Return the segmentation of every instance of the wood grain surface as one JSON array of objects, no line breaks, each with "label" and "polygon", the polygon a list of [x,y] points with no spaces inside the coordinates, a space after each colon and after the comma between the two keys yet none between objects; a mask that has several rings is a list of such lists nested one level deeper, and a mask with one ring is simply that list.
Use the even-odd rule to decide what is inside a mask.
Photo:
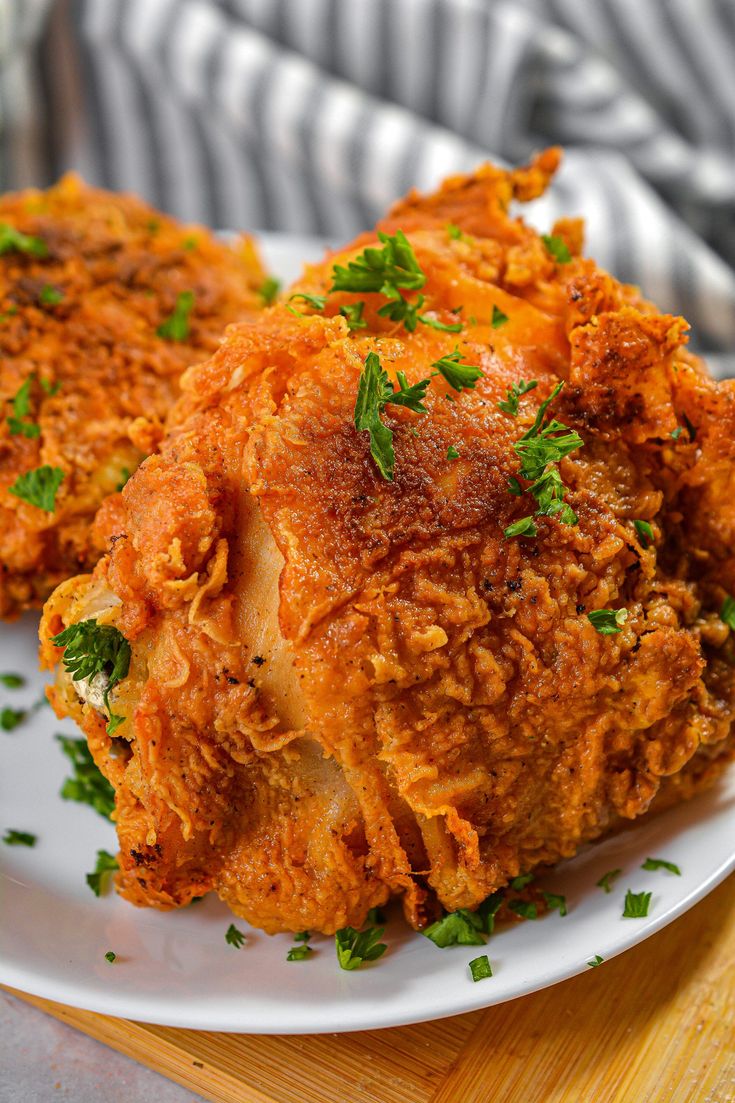
[{"label": "wood grain surface", "polygon": [[730,1103],[735,1100],[735,874],[699,905],[656,936],[611,962],[545,991],[483,1011],[424,1025],[342,1035],[271,1037],[191,1031],[136,1023],[73,1009],[16,992],[22,998],[217,1103],[568,1103]]}]

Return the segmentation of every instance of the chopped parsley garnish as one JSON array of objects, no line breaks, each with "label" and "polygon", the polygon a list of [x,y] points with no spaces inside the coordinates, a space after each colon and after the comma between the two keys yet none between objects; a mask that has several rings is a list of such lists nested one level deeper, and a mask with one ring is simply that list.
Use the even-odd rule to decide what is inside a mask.
[{"label": "chopped parsley garnish", "polygon": [[487,955],[482,955],[469,961],[469,967],[473,982],[477,982],[483,979],[492,978],[492,969]]},{"label": "chopped parsley garnish", "polygon": [[10,493],[31,505],[50,513],[55,512],[56,496],[57,492],[64,478],[64,472],[61,468],[44,465],[19,476],[8,489]]},{"label": "chopped parsley garnish", "polygon": [[498,306],[494,304],[493,307],[491,321],[490,323],[492,328],[495,329],[502,327],[509,319],[508,315],[503,312]]},{"label": "chopped parsley garnish", "polygon": [[265,279],[258,292],[265,305],[272,305],[277,298],[281,285],[281,281],[275,277],[270,276]]},{"label": "chopped parsley garnish", "polygon": [[99,897],[108,891],[111,874],[119,869],[117,858],[105,850],[97,850],[97,857],[94,871],[86,875],[86,883],[96,896]]},{"label": "chopped parsley garnish", "polygon": [[497,891],[486,898],[479,906],[476,913],[482,920],[485,933],[489,935],[493,933],[496,915],[503,903],[505,894],[501,891]]},{"label": "chopped parsley garnish", "polygon": [[112,951],[107,951],[104,956],[106,961],[110,963],[114,963],[116,959],[116,953]]},{"label": "chopped parsley garnish", "polygon": [[[292,939],[296,942],[309,942],[311,938],[311,933],[308,931],[302,931],[294,934]],[[371,916],[371,912],[377,911],[377,909],[371,909],[368,915],[368,921],[370,921]]]},{"label": "chopped parsley garnish", "polygon": [[720,619],[733,631],[735,631],[735,600],[731,595],[726,595],[720,611]]},{"label": "chopped parsley garnish", "polygon": [[463,909],[447,914],[426,928],[422,933],[438,947],[443,949],[455,945],[485,945],[485,924],[480,914]]},{"label": "chopped parsley garnish", "polygon": [[[369,909],[366,917],[365,924],[373,926],[383,926],[387,920],[381,908],[374,906]],[[305,940],[307,940],[310,936],[308,932],[302,932],[306,936]],[[301,936],[295,935],[293,940],[299,941]]]},{"label": "chopped parsley garnish", "polygon": [[225,940],[227,944],[239,950],[245,944],[246,938],[245,934],[235,927],[234,924],[230,924],[225,934]]},{"label": "chopped parsley garnish", "polygon": [[[421,268],[411,245],[402,231],[398,230],[395,235],[377,234],[383,248],[368,247],[345,266],[335,265],[332,272],[333,282],[329,290],[359,293],[374,292],[389,300],[377,310],[379,315],[403,324],[407,331],[414,332],[419,322],[439,330],[458,333],[462,328],[462,323],[443,323],[426,314],[419,313],[425,302],[423,295],[412,301],[403,297],[402,291],[420,291],[426,282],[426,276]],[[350,328],[362,328],[358,325]]]},{"label": "chopped parsley garnish", "polygon": [[560,264],[564,264],[568,263],[572,260],[572,256],[568,247],[564,239],[556,235],[541,235],[542,241],[548,253]]},{"label": "chopped parsley garnish", "polygon": [[648,892],[633,893],[630,889],[626,893],[624,910],[622,914],[624,918],[643,918],[648,916],[649,907],[652,893]]},{"label": "chopped parsley garnish", "polygon": [[313,947],[306,945],[301,945],[297,946],[294,946],[289,949],[286,959],[288,961],[299,961],[308,959],[313,952]]},{"label": "chopped parsley garnish", "polygon": [[426,282],[426,277],[419,264],[412,247],[401,230],[397,230],[396,234],[391,236],[379,231],[378,238],[383,244],[382,248],[369,247],[345,266],[335,265],[332,273],[333,281],[330,291],[365,292],[377,292],[390,299],[400,299],[400,289],[420,290]]},{"label": "chopped parsley garnish", "polygon": [[8,829],[3,837],[3,841],[6,845],[13,846],[17,846],[22,845],[30,848],[34,847],[37,841],[37,836],[34,834],[13,829]]},{"label": "chopped parsley garnish", "polygon": [[520,396],[521,397],[534,389],[538,386],[537,381],[531,381],[527,382],[522,379],[517,383],[513,383],[507,390],[506,399],[499,401],[497,405],[500,410],[514,417],[518,414]]},{"label": "chopped parsley garnish", "polygon": [[451,240],[461,240],[464,236],[461,228],[457,225],[451,222],[446,225],[447,234]]},{"label": "chopped parsley garnish", "polygon": [[633,523],[640,541],[645,549],[653,543],[654,537],[653,529],[650,523],[644,520],[635,519]]},{"label": "chopped parsley garnish", "polygon": [[119,492],[124,488],[127,482],[131,476],[131,471],[126,467],[122,467],[120,474],[120,480],[116,486],[116,491]]},{"label": "chopped parsley garnish", "polygon": [[380,941],[384,933],[384,927],[370,927],[360,931],[350,927],[345,927],[337,931],[335,935],[335,945],[339,965],[343,970],[350,971],[357,969],[364,963],[376,960],[382,956],[388,947]]},{"label": "chopped parsley garnish", "polygon": [[56,737],[63,752],[72,764],[73,776],[65,779],[60,792],[62,798],[91,806],[97,813],[108,820],[115,808],[115,790],[96,765],[85,738],[76,739],[58,733]]},{"label": "chopped parsley garnish", "polygon": [[[537,507],[533,516],[557,516],[561,524],[574,525],[578,520],[577,515],[564,500],[567,490],[563,483],[558,467],[560,460],[584,444],[578,433],[546,413],[552,401],[558,396],[564,385],[562,380],[541,404],[533,424],[513,446],[521,461],[519,475],[531,483],[525,490],[536,499]],[[506,538],[520,535],[532,537],[538,533],[531,517],[526,517],[504,529]]]},{"label": "chopped parsley garnish", "polygon": [[21,724],[26,715],[26,711],[22,709],[14,709],[10,707],[4,707],[0,712],[0,728],[4,731],[8,732],[13,730]]},{"label": "chopped parsley garnish", "polygon": [[103,692],[103,700],[108,716],[107,733],[111,736],[126,718],[113,714],[109,702],[110,691],[128,675],[131,653],[130,645],[120,631],[111,625],[98,625],[96,619],[89,619],[70,626],[52,638],[51,643],[64,648],[63,665],[74,681],[90,680],[104,674],[106,685]]},{"label": "chopped parsley garnish", "polygon": [[190,329],[190,316],[195,304],[195,297],[193,292],[189,290],[182,292],[177,295],[175,307],[171,315],[160,324],[156,331],[158,336],[165,339],[175,341],[184,341],[189,337]]},{"label": "chopped parsley garnish", "polygon": [[595,968],[602,964],[606,960],[597,953],[594,958],[586,962],[590,968]]},{"label": "chopped parsley garnish", "polygon": [[61,387],[61,382],[57,381],[53,383],[44,377],[39,377],[39,382],[42,389],[46,395],[53,396],[57,394]]},{"label": "chopped parsley garnish", "polygon": [[609,609],[600,609],[591,611],[587,614],[587,618],[599,634],[604,635],[610,635],[618,633],[622,631],[622,625],[628,620],[628,610],[624,608],[615,610]]},{"label": "chopped parsley garnish", "polygon": [[596,887],[600,887],[604,892],[608,894],[612,892],[612,883],[619,877],[622,872],[622,868],[617,868],[605,873],[596,884]]},{"label": "chopped parsley garnish", "polygon": [[675,864],[666,860],[649,858],[642,864],[641,868],[648,871],[656,871],[662,869],[666,870],[674,875],[681,876],[681,869]]},{"label": "chopped parsley garnish", "polygon": [[367,323],[363,318],[363,311],[366,304],[361,300],[351,304],[345,304],[339,308],[339,314],[347,319],[349,330],[363,329],[367,327]]},{"label": "chopped parsley garnish", "polygon": [[326,304],[326,296],[319,296],[303,293],[295,293],[290,296],[288,300],[287,309],[292,313],[302,317],[301,312],[292,307],[288,304],[295,300],[303,301],[309,306],[318,311],[324,311]]},{"label": "chopped parsley garnish", "polygon": [[683,430],[682,426],[677,426],[671,433],[670,435],[673,440],[678,440]]},{"label": "chopped parsley garnish", "polygon": [[542,895],[550,911],[558,910],[560,917],[564,917],[568,914],[568,910],[565,896],[544,891]]},{"label": "chopped parsley garnish", "polygon": [[538,918],[538,911],[537,906],[534,902],[530,902],[521,900],[514,900],[509,902],[507,906],[510,910],[524,919],[535,920]]},{"label": "chopped parsley garnish", "polygon": [[45,284],[40,292],[38,300],[40,304],[53,306],[61,303],[64,299],[64,292],[50,284]]},{"label": "chopped parsley garnish", "polygon": [[531,516],[527,516],[511,524],[504,529],[504,536],[509,539],[519,536],[534,538],[538,535],[538,529]]},{"label": "chopped parsley garnish", "polygon": [[534,880],[534,873],[525,873],[527,874],[520,875],[512,879],[509,887],[514,891],[520,892]]},{"label": "chopped parsley garnish", "polygon": [[446,458],[450,460],[454,460],[458,458],[460,454],[456,447],[452,445],[447,448]]},{"label": "chopped parsley garnish", "polygon": [[474,390],[476,381],[483,376],[482,370],[476,365],[463,363],[459,349],[455,348],[454,352],[443,357],[431,364],[438,370],[434,373],[442,376],[445,380],[455,391],[460,392],[464,389]]},{"label": "chopped parsley garnish", "polygon": [[357,431],[369,431],[371,454],[386,481],[393,481],[395,458],[393,446],[393,432],[381,421],[381,415],[387,404],[391,403],[405,407],[419,413],[427,413],[423,403],[430,380],[426,379],[414,385],[409,385],[404,374],[398,371],[398,389],[391,383],[376,354],[370,351],[359,379],[357,399],[354,412],[354,421]]},{"label": "chopped parsley garnish", "polygon": [[20,387],[12,400],[12,415],[7,420],[11,435],[22,435],[30,439],[36,439],[40,434],[40,426],[33,421],[25,420],[30,413],[31,405],[30,393],[33,376],[31,374]]},{"label": "chopped parsley garnish", "polygon": [[48,253],[47,245],[40,238],[24,234],[7,223],[1,222],[0,227],[0,255],[14,251],[37,257],[45,257]]},{"label": "chopped parsley garnish", "polygon": [[25,685],[25,678],[19,674],[11,673],[0,673],[0,685],[10,689],[20,688]]}]

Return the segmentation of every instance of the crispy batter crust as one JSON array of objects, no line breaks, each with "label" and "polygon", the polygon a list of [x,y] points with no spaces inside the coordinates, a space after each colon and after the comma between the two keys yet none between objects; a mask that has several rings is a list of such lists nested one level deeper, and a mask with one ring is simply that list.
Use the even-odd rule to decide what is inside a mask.
[{"label": "crispy batter crust", "polygon": [[[99,766],[117,787],[122,894],[137,904],[177,905],[214,888],[237,913],[267,930],[333,929],[362,921],[369,907],[399,893],[411,924],[421,926],[437,907],[471,907],[520,872],[574,853],[581,843],[713,779],[731,757],[735,692],[733,639],[717,615],[725,593],[735,590],[733,475],[735,468],[735,384],[715,384],[683,347],[686,325],[655,310],[586,260],[556,265],[534,231],[507,213],[509,200],[538,195],[558,159],[552,150],[528,168],[508,175],[490,166],[424,200],[412,195],[383,224],[406,229],[427,278],[425,308],[447,322],[461,313],[467,324],[459,337],[420,325],[413,334],[375,314],[382,299],[366,295],[368,328],[351,333],[337,308],[358,296],[332,295],[325,313],[298,318],[278,305],[250,324],[232,328],[212,360],[190,371],[160,456],[147,460],[105,514],[114,545],[91,579],[71,581],[49,600],[42,633],[48,663],[59,659],[48,635],[106,602],[109,617],[131,641],[134,667],[115,698],[115,710],[129,717],[113,747],[97,714],[79,701],[62,672],[54,696],[56,707],[80,720]],[[368,350],[414,383],[458,343],[464,360],[484,368],[476,389],[448,399],[441,379],[430,386],[425,418],[391,406],[384,417],[395,433],[396,482],[382,480],[352,419],[358,380]],[[502,530],[530,509],[507,489],[519,466],[513,445],[561,377],[567,384],[553,409],[586,443],[560,464],[578,526],[542,517],[537,540],[506,540]],[[588,622],[587,610],[622,606],[630,613],[621,633],[604,637]],[[496,406],[519,378],[538,380],[513,420]],[[330,285],[332,259],[309,270],[300,289],[319,294]],[[651,522],[656,545],[645,548],[632,520]],[[580,246],[577,227],[557,226],[573,250]],[[670,438],[685,414],[697,431]],[[490,326],[494,304],[509,316],[505,326]],[[453,239],[444,228],[451,220],[470,236]],[[373,238],[365,237],[337,258],[342,262]]]},{"label": "crispy batter crust", "polygon": [[[0,257],[0,397],[3,407],[0,429],[0,616],[15,615],[25,607],[39,605],[58,582],[82,569],[92,568],[102,549],[91,538],[90,525],[99,505],[137,465],[156,440],[154,425],[164,418],[179,393],[178,380],[184,368],[212,354],[226,324],[252,316],[258,308],[257,289],[265,277],[252,243],[244,238],[230,246],[219,242],[201,227],[185,227],[156,212],[137,199],[88,188],[72,175],[45,192],[28,191],[0,198],[0,221],[44,241],[49,255],[39,258],[11,250]],[[62,468],[65,477],[52,515],[7,493],[17,476],[45,464]],[[173,312],[177,295],[186,290],[196,294],[189,337],[182,342],[157,337],[156,327]],[[41,427],[38,439],[10,433],[11,399],[28,379],[32,378],[30,419]],[[49,288],[64,297],[57,303],[43,302]],[[149,421],[133,433],[130,426],[142,415]],[[59,390],[48,396],[41,383]]]}]

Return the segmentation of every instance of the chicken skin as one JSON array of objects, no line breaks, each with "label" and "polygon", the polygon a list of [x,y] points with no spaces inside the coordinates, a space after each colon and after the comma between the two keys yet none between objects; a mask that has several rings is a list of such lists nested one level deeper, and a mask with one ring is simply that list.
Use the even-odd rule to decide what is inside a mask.
[{"label": "chicken skin", "polygon": [[0,398],[3,407],[0,431],[0,616],[14,616],[27,607],[40,606],[59,581],[93,567],[103,549],[95,546],[91,532],[92,519],[105,496],[114,492],[156,443],[156,428],[180,393],[178,382],[185,367],[211,356],[226,324],[252,316],[260,305],[257,291],[265,277],[252,243],[246,238],[231,245],[220,243],[201,227],[185,227],[135,199],[85,187],[77,177],[67,176],[46,192],[28,191],[0,198]]},{"label": "chicken skin", "polygon": [[[360,926],[369,908],[398,895],[411,925],[422,928],[439,910],[472,909],[523,871],[573,855],[582,843],[710,783],[733,756],[735,661],[729,596],[735,593],[735,383],[715,383],[685,347],[687,324],[656,309],[580,255],[580,224],[564,220],[544,239],[508,209],[541,193],[559,160],[551,149],[526,168],[507,173],[491,166],[399,203],[378,230],[308,270],[289,300],[230,330],[212,359],[187,371],[162,447],[103,508],[99,523],[111,549],[92,574],[63,583],[46,605],[41,634],[45,663],[58,666],[51,702],[83,727],[96,763],[116,789],[121,895],[136,904],[172,908],[213,890],[238,914],[268,932]],[[129,670],[112,687],[108,668],[73,682],[59,633],[86,621],[111,628],[130,648]]]}]

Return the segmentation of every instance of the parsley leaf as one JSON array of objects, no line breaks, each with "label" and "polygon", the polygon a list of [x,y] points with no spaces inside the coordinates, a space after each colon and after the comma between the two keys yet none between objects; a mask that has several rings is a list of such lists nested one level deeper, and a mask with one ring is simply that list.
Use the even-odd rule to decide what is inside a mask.
[{"label": "parsley leaf", "polygon": [[122,467],[120,474],[120,479],[115,489],[119,492],[123,490],[127,482],[130,478],[131,474],[130,470],[126,467]]},{"label": "parsley leaf", "polygon": [[438,947],[443,949],[455,945],[483,945],[485,941],[484,934],[485,923],[482,916],[477,913],[465,909],[461,909],[454,912],[450,912],[423,930],[423,935],[429,939]]},{"label": "parsley leaf", "polygon": [[117,955],[112,951],[107,951],[104,956],[106,960],[110,963],[114,963]]},{"label": "parsley leaf", "polygon": [[492,978],[492,969],[487,955],[482,955],[468,962],[473,982],[477,982],[483,979]]},{"label": "parsley leaf", "polygon": [[370,352],[367,356],[359,381],[357,398],[354,413],[354,423],[357,431],[369,431],[371,454],[386,481],[393,481],[395,458],[393,446],[393,432],[381,420],[381,414],[388,403],[400,405],[419,413],[426,413],[423,403],[430,380],[426,379],[410,386],[403,372],[397,373],[399,385],[398,390],[393,387],[375,352]]},{"label": "parsley leaf", "polygon": [[301,945],[297,946],[294,946],[289,949],[286,959],[288,961],[299,961],[308,959],[313,951],[313,947],[306,945]]},{"label": "parsley leaf", "polygon": [[505,894],[501,891],[497,891],[486,898],[479,906],[476,913],[482,921],[485,933],[489,935],[493,933],[496,915],[503,903]]},{"label": "parsley leaf", "polygon": [[290,312],[299,316],[303,316],[302,313],[289,305],[292,301],[297,300],[303,301],[315,310],[320,312],[325,309],[327,300],[326,296],[320,296],[303,293],[295,293],[288,297],[287,308]]},{"label": "parsley leaf", "polygon": [[347,319],[349,329],[353,331],[359,329],[367,328],[367,323],[363,318],[363,311],[365,306],[365,302],[361,300],[351,304],[345,304],[339,308],[339,314]]},{"label": "parsley leaf", "polygon": [[332,275],[333,281],[330,291],[365,292],[377,292],[391,299],[399,298],[399,289],[420,290],[426,282],[426,277],[418,262],[412,247],[401,230],[397,230],[396,234],[391,236],[379,231],[378,236],[384,248],[369,247],[345,266],[334,265]]},{"label": "parsley leaf", "polygon": [[[453,333],[458,333],[462,331],[463,325],[462,321],[455,323],[444,323],[433,317],[427,314],[418,314],[418,321],[438,331]],[[419,296],[420,302],[418,305],[419,309],[423,302],[423,296]]]},{"label": "parsley leaf", "polygon": [[598,954],[596,954],[594,958],[588,961],[587,960],[587,965],[592,968],[596,968],[603,963],[605,959]]},{"label": "parsley leaf", "polygon": [[660,869],[664,869],[677,876],[681,876],[681,869],[676,865],[666,860],[656,859],[648,857],[641,867],[643,869],[649,871],[656,871]]},{"label": "parsley leaf", "polygon": [[[295,933],[294,932],[293,939],[296,942],[309,942],[311,938],[311,933],[308,931],[303,931]],[[375,912],[378,909],[370,909],[370,912],[368,912],[368,919],[370,919],[371,912]]]},{"label": "parsley leaf", "polygon": [[95,619],[89,619],[69,626],[50,640],[54,645],[64,648],[63,662],[66,670],[74,681],[91,680],[101,676],[106,683],[103,693],[103,699],[109,720],[107,727],[108,734],[112,734],[125,718],[113,714],[109,702],[109,692],[128,675],[131,653],[130,645],[120,631],[111,625],[100,626]]},{"label": "parsley leaf", "polygon": [[247,942],[245,934],[235,927],[234,924],[230,924],[225,934],[225,940],[228,945],[232,945],[234,948],[239,949]]},{"label": "parsley leaf", "polygon": [[508,908],[516,914],[525,919],[534,920],[538,919],[538,911],[536,903],[520,900],[513,900],[508,903]]},{"label": "parsley leaf", "polygon": [[55,511],[56,497],[57,492],[65,476],[63,469],[44,465],[19,476],[8,489],[9,493],[38,508],[51,513]]},{"label": "parsley leaf", "polygon": [[654,537],[653,529],[650,523],[644,520],[635,519],[633,522],[636,532],[644,549],[653,543]]},{"label": "parsley leaf", "polygon": [[447,448],[446,458],[450,460],[454,460],[458,458],[460,454],[456,447],[452,445]]},{"label": "parsley leaf", "polygon": [[61,382],[57,381],[53,383],[48,379],[44,377],[39,377],[39,382],[42,389],[47,396],[53,396],[57,394],[61,387]]},{"label": "parsley leaf", "polygon": [[23,687],[25,684],[25,678],[19,674],[11,673],[2,673],[0,676],[0,684],[6,688],[14,689]]},{"label": "parsley leaf", "polygon": [[434,373],[442,376],[445,380],[455,391],[460,392],[464,389],[475,389],[475,382],[484,375],[479,366],[463,363],[459,349],[455,348],[454,352],[443,357],[431,364],[438,370]]},{"label": "parsley leaf", "polygon": [[26,711],[22,709],[14,709],[10,707],[4,707],[0,712],[0,728],[4,731],[12,731],[22,723],[26,715]]},{"label": "parsley leaf", "polygon": [[72,764],[73,776],[65,779],[60,792],[62,798],[91,806],[97,813],[108,820],[115,808],[115,789],[103,775],[95,763],[85,738],[75,739],[59,733],[56,737],[63,752]]},{"label": "parsley leaf", "polygon": [[596,884],[596,887],[600,887],[604,892],[608,894],[612,892],[612,882],[618,878],[622,872],[622,869],[618,868],[605,873]]},{"label": "parsley leaf", "polygon": [[628,620],[628,609],[622,608],[617,610],[607,609],[600,609],[591,611],[587,614],[587,618],[600,635],[610,635],[618,633],[622,631],[621,626]]},{"label": "parsley leaf", "polygon": [[491,320],[490,324],[493,329],[499,328],[508,322],[509,318],[498,306],[494,304],[493,307]]},{"label": "parsley leaf", "polygon": [[195,296],[192,290],[182,292],[177,295],[175,307],[171,315],[158,326],[156,332],[158,336],[167,340],[178,341],[184,341],[189,337],[190,329],[190,323],[189,318],[195,304]]},{"label": "parsley leaf", "polygon": [[24,234],[3,221],[0,225],[0,255],[15,251],[37,257],[45,257],[48,253],[47,245],[40,238]]},{"label": "parsley leaf", "polygon": [[544,891],[542,894],[549,910],[553,911],[558,910],[561,918],[568,914],[568,910],[565,896]]},{"label": "parsley leaf", "polygon": [[30,392],[33,375],[29,375],[12,399],[13,414],[7,418],[11,435],[22,435],[30,439],[36,439],[40,434],[40,426],[34,422],[24,420],[30,412],[31,406]]},{"label": "parsley leaf", "polygon": [[640,918],[647,917],[652,893],[648,892],[633,893],[630,889],[626,893],[624,910],[622,914],[624,918]]},{"label": "parsley leaf", "polygon": [[731,595],[726,595],[720,611],[720,619],[733,631],[735,631],[735,600]]},{"label": "parsley leaf", "polygon": [[565,241],[560,236],[554,235],[541,235],[542,241],[548,253],[560,264],[569,263],[572,259],[570,251]]},{"label": "parsley leaf", "polygon": [[683,430],[683,426],[678,426],[671,432],[670,437],[675,441],[679,439]]},{"label": "parsley leaf", "polygon": [[518,383],[514,383],[507,390],[506,399],[498,402],[497,405],[500,410],[514,417],[517,416],[520,397],[535,389],[538,385],[537,381],[533,381],[527,382],[522,379]]},{"label": "parsley leaf", "polygon": [[446,225],[447,234],[451,240],[461,240],[464,236],[461,228],[457,225],[451,222]]},{"label": "parsley leaf", "polygon": [[509,887],[514,891],[520,892],[534,880],[534,873],[525,873],[527,874],[520,875],[512,879]]},{"label": "parsley leaf", "polygon": [[[521,460],[519,474],[532,484],[526,489],[536,499],[537,505],[535,516],[557,516],[560,522],[567,525],[576,524],[578,519],[571,507],[563,501],[567,492],[557,466],[561,459],[583,445],[583,441],[576,432],[547,414],[548,407],[560,392],[564,385],[562,380],[540,405],[533,424],[512,447]],[[535,536],[537,532],[530,518],[525,518],[505,530],[506,537],[518,535]],[[509,391],[508,400],[512,406],[512,396]]]},{"label": "parsley leaf", "polygon": [[50,284],[45,284],[40,292],[38,300],[41,305],[57,305],[64,300],[64,292],[60,289]]},{"label": "parsley leaf", "polygon": [[97,851],[97,857],[94,871],[86,875],[86,883],[98,898],[105,893],[109,887],[110,875],[119,868],[116,857],[102,849]]},{"label": "parsley leaf", "polygon": [[504,529],[504,536],[509,539],[518,536],[523,536],[529,538],[537,537],[538,531],[532,516],[527,516],[510,525]]},{"label": "parsley leaf", "polygon": [[358,968],[365,962],[376,960],[383,955],[387,948],[387,944],[380,942],[384,932],[384,927],[371,927],[359,932],[353,927],[346,927],[337,931],[335,935],[335,942],[337,957],[341,969],[351,971]]},{"label": "parsley leaf", "polygon": [[22,845],[30,848],[34,847],[37,841],[37,836],[31,833],[19,831],[15,829],[8,829],[3,837],[2,841],[7,845],[12,846]]}]

